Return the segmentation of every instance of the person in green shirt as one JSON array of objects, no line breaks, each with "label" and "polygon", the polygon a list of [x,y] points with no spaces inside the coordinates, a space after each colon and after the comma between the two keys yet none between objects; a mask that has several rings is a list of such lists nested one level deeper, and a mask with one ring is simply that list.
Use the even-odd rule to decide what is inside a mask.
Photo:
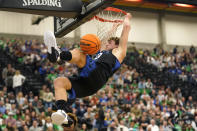
[{"label": "person in green shirt", "polygon": [[2,40],[0,40],[0,49],[3,49],[3,51],[6,46],[6,43]]},{"label": "person in green shirt", "polygon": [[133,87],[136,88],[137,88],[138,85],[135,79],[132,84]]},{"label": "person in green shirt", "polygon": [[49,75],[48,73],[47,79],[51,81],[52,81],[57,78],[57,75],[53,69]]},{"label": "person in green shirt", "polygon": [[182,129],[180,125],[179,124],[175,124],[174,129],[175,127],[176,131],[182,131]]},{"label": "person in green shirt", "polygon": [[81,131],[88,131],[87,126],[86,124],[82,124],[82,126],[80,130]]}]

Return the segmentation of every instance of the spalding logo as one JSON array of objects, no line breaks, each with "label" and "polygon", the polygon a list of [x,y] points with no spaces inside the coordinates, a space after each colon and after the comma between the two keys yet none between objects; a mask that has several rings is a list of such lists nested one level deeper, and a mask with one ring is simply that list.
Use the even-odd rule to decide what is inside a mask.
[{"label": "spalding logo", "polygon": [[23,0],[23,6],[31,6],[35,5],[38,6],[43,5],[41,6],[45,5],[43,6],[57,7],[62,7],[61,0]]}]

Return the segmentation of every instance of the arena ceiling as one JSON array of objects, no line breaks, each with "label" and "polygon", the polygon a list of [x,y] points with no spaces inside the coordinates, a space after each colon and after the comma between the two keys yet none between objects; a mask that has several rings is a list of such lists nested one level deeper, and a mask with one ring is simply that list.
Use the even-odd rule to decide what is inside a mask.
[{"label": "arena ceiling", "polygon": [[[171,0],[118,0],[113,4],[116,6],[120,6],[127,7],[128,10],[131,6],[131,10],[133,8],[146,9],[159,10],[164,11],[181,12],[186,13],[197,14],[197,6],[190,4],[192,5],[187,4],[186,6],[186,4],[178,3],[167,2],[167,1],[171,1]],[[89,0],[84,0],[82,1],[86,2]],[[176,0],[172,0],[174,1],[176,1]],[[182,1],[184,1],[185,0],[181,0]],[[177,0],[178,1],[180,1],[180,0]]]},{"label": "arena ceiling", "polygon": [[197,6],[185,4],[178,3],[156,2],[152,1],[154,2],[149,1],[139,0],[117,0],[114,4],[114,5],[118,5],[131,7],[146,8],[157,10],[172,11],[179,12],[196,13],[197,13]]}]

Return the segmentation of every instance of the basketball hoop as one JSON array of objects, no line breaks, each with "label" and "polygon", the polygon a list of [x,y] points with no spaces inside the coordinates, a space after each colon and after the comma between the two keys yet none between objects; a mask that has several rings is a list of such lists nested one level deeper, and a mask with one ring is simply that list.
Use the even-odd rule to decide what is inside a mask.
[{"label": "basketball hoop", "polygon": [[128,12],[123,11],[123,10],[111,7],[109,7],[100,12],[90,20],[92,21],[96,24],[97,30],[97,35],[100,39],[101,41],[105,43],[110,37],[115,37],[116,35],[117,30],[120,30],[121,28],[121,26],[117,26],[119,27],[113,30],[113,26],[116,24],[119,24],[123,22],[124,18],[127,13]]}]

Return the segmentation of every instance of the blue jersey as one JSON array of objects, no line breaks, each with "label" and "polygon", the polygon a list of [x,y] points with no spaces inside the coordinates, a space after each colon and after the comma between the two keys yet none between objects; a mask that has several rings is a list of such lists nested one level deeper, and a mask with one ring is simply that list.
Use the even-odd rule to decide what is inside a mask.
[{"label": "blue jersey", "polygon": [[99,52],[93,59],[91,56],[87,55],[86,58],[86,64],[83,68],[79,69],[79,76],[78,76],[74,78],[69,78],[71,82],[72,86],[76,93],[76,97],[80,97],[79,98],[92,95],[98,91],[107,81],[113,74],[115,71],[119,69],[121,65],[117,58],[112,54],[112,51],[101,51],[103,52]]},{"label": "blue jersey", "polygon": [[97,66],[102,66],[104,70],[108,69],[107,70],[109,77],[119,68],[120,68],[121,65],[114,55],[113,55],[111,51],[104,51],[97,53],[97,54],[93,59],[91,56],[87,55],[86,58],[86,64],[83,68],[79,70],[80,73],[78,74],[82,77],[89,77],[89,76],[93,70],[97,69]]}]

